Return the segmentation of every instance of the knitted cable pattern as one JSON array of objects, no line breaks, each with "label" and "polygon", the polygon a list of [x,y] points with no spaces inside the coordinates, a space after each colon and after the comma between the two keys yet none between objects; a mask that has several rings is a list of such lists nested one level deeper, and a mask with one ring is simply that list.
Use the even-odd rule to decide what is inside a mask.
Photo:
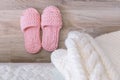
[{"label": "knitted cable pattern", "polygon": [[108,58],[106,54],[105,54],[101,48],[99,48],[99,47],[93,38],[88,35],[86,35],[90,40],[92,45],[96,47],[95,48],[98,53],[98,54],[100,57],[102,61],[105,68],[106,72],[108,75],[110,79],[108,80],[119,80],[120,79],[120,75],[118,73],[115,69],[111,62]]},{"label": "knitted cable pattern", "polygon": [[[111,64],[109,60],[106,56],[104,52],[99,48],[97,44],[92,37],[87,34],[83,33],[79,33],[79,32],[74,31],[69,33],[67,38],[65,42],[65,44],[67,48],[68,49],[61,53],[63,55],[64,55],[64,60],[63,62],[63,57],[62,55],[62,59],[60,59],[61,57],[60,53],[62,50],[57,50],[54,52],[52,54],[51,58],[53,63],[56,67],[65,77],[70,77],[65,80],[118,80],[120,79],[119,76],[112,65]],[[61,62],[62,60],[62,64],[58,64]],[[69,76],[65,76],[66,75],[71,75]],[[63,54],[67,54],[68,55],[65,55]],[[64,73],[63,71],[64,69]],[[65,65],[62,65],[63,64]]]},{"label": "knitted cable pattern", "polygon": [[[80,57],[81,56],[83,60],[82,60],[84,64],[83,64],[86,70],[86,74],[88,75],[88,79],[91,80],[118,80],[120,79],[118,74],[116,72],[108,59],[105,54],[97,45],[97,43],[95,43],[94,39],[87,34],[83,33],[79,33],[79,35],[78,32],[72,32],[72,35],[73,37],[73,34],[78,35],[77,38],[78,36],[77,40],[76,38],[71,38],[74,40],[76,41],[74,42],[78,42],[76,45],[80,53]],[[70,35],[71,33],[70,33],[69,36],[72,36]]]}]

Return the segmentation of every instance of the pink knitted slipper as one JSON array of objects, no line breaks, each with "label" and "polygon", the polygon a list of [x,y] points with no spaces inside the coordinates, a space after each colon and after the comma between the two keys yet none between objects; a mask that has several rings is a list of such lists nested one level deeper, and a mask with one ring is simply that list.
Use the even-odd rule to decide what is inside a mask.
[{"label": "pink knitted slipper", "polygon": [[41,23],[42,27],[43,34],[42,37],[42,46],[45,50],[50,51],[52,51],[56,49],[58,45],[59,36],[59,32],[62,26],[62,19],[61,14],[58,8],[54,7],[55,6],[51,6],[44,9],[46,10],[43,11]]},{"label": "pink knitted slipper", "polygon": [[38,11],[33,8],[30,8],[28,9],[24,11],[23,10],[23,15],[21,17],[21,29],[24,34],[25,46],[25,47],[27,51],[27,52],[32,53],[37,53],[41,48],[40,32],[40,14],[37,12]]}]

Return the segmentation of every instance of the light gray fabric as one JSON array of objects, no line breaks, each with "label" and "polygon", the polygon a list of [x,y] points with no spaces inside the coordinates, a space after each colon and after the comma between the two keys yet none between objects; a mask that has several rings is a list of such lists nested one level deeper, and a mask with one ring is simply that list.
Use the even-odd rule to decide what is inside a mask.
[{"label": "light gray fabric", "polygon": [[60,75],[62,74],[55,68],[52,70],[53,80],[65,80],[63,76],[64,75]]},{"label": "light gray fabric", "polygon": [[64,80],[62,76],[57,70],[51,63],[0,63],[0,80]]}]

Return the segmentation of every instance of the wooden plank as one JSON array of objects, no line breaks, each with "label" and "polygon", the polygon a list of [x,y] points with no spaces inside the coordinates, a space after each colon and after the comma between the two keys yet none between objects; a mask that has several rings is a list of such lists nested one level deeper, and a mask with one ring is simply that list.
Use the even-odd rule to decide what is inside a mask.
[{"label": "wooden plank", "polygon": [[76,30],[79,31],[84,31],[90,34],[94,37],[105,33],[114,31],[119,30],[120,30],[120,2],[90,2],[72,1],[68,1],[50,0],[29,0],[31,1],[25,0],[14,0],[8,1],[10,0],[2,0],[0,4],[0,62],[50,62],[50,58],[51,52],[48,52],[42,49],[39,53],[40,54],[33,55],[26,53],[25,49],[24,48],[24,44],[23,35],[20,29],[20,25],[19,20],[20,22],[20,16],[22,12],[25,8],[31,7],[35,7],[41,14],[42,12],[42,11],[45,7],[50,5],[54,5],[58,6],[61,11],[63,18],[63,29],[61,30],[60,37],[59,48],[65,48],[64,43],[65,38],[67,37],[67,33],[70,31]]},{"label": "wooden plank", "polygon": [[95,7],[99,8],[98,7],[100,8],[105,7],[103,8],[108,7],[113,7],[113,6],[115,7],[120,6],[119,4],[120,2],[117,0],[112,0],[110,1],[106,0],[99,2],[99,0],[91,1],[93,0],[87,0],[89,1],[85,0],[81,1],[82,0],[28,0],[30,1],[26,0],[1,0],[0,5],[0,10],[11,10],[9,9],[14,10],[24,9],[26,8],[33,7],[41,10],[42,9],[43,9],[48,6],[53,5],[55,5],[61,8],[66,9],[66,8],[71,10],[72,9],[77,9],[90,8]]}]

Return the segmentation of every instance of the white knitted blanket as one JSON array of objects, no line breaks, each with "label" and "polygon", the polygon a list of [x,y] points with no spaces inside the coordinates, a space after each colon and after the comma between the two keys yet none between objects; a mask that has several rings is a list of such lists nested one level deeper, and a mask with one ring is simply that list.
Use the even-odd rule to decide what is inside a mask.
[{"label": "white knitted blanket", "polygon": [[61,73],[65,78],[65,80],[119,80],[120,78],[119,74],[118,73],[115,68],[111,62],[111,61],[107,56],[105,52],[100,48],[98,44],[91,36],[87,34],[82,32],[72,31],[68,33],[68,37],[66,38],[65,43],[66,49],[59,49],[54,51],[51,56],[51,60],[52,62],[55,66]]}]

